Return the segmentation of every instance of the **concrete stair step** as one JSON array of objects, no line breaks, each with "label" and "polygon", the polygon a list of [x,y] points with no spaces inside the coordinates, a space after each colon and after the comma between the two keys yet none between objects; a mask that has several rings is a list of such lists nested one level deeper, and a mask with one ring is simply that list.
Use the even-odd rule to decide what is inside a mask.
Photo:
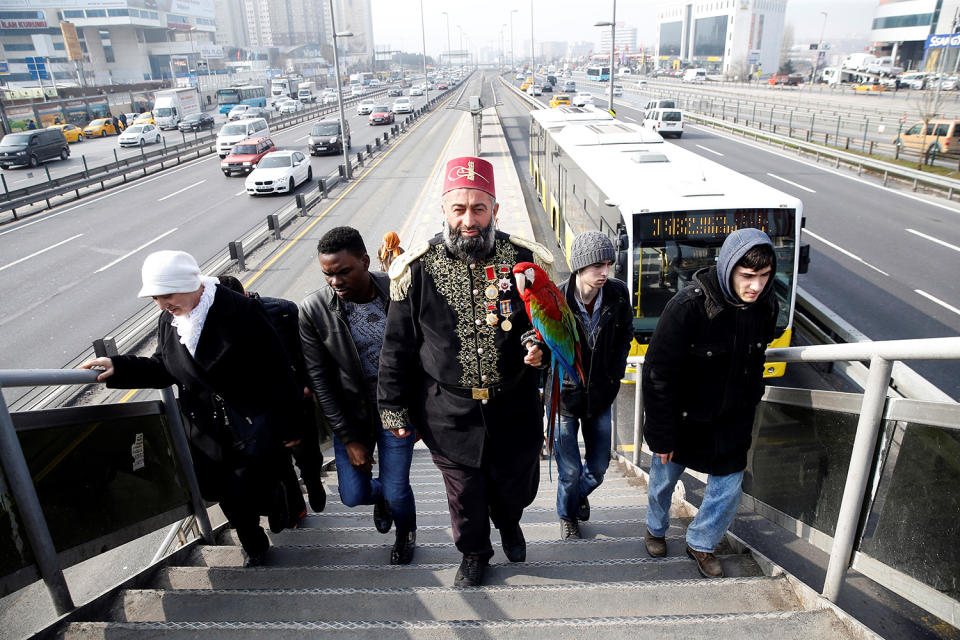
[{"label": "concrete stair step", "polygon": [[145,638],[223,640],[271,639],[280,640],[343,636],[358,640],[379,640],[383,638],[401,638],[415,640],[437,640],[456,637],[460,640],[485,640],[508,637],[514,640],[579,640],[592,636],[612,640],[713,640],[808,640],[812,638],[851,639],[856,638],[830,610],[816,610],[739,614],[707,614],[703,615],[626,617],[536,620],[397,621],[359,622],[316,621],[312,622],[250,623],[158,622],[143,623],[87,622],[70,624],[63,637],[67,640],[100,640],[108,638]]},{"label": "concrete stair step", "polygon": [[[394,533],[381,534],[369,522],[361,526],[306,528],[284,531],[278,534],[267,533],[274,545],[297,544],[352,543],[393,544]],[[627,519],[623,520],[593,520],[579,524],[583,538],[610,538],[628,536],[645,535],[645,519]],[[554,519],[543,522],[525,522],[522,527],[527,541],[558,539],[560,534],[559,521]],[[452,528],[447,525],[417,525],[417,543],[444,542],[453,542]],[[238,544],[235,531],[229,528],[221,537],[220,544]],[[684,535],[685,524],[679,524],[668,529],[668,536]],[[499,541],[498,531],[494,529],[491,537]]]},{"label": "concrete stair step", "polygon": [[[323,544],[273,546],[267,553],[265,565],[287,567],[350,564],[379,564],[388,562],[392,539],[388,537],[388,541],[381,544],[341,544],[334,542]],[[647,556],[643,536],[562,541],[558,539],[527,541],[527,559],[532,562],[568,559],[572,557],[589,560]],[[202,566],[241,566],[244,560],[240,546],[200,546],[190,557],[190,564]],[[460,561],[461,556],[452,542],[418,543],[413,562],[426,564]],[[680,536],[668,540],[668,555],[679,556],[685,555],[685,540]],[[503,553],[497,539],[492,539],[496,559],[501,558]],[[716,550],[721,554],[729,552],[730,548],[723,545]]]},{"label": "concrete stair step", "polygon": [[[597,489],[594,495],[600,495],[615,487],[617,490],[638,491],[646,496],[646,484],[638,478],[617,476],[607,477],[604,480],[603,484]],[[439,492],[444,492],[444,484],[441,476],[437,473],[426,476],[411,476],[411,485],[416,495],[426,491]],[[558,485],[555,476],[552,483],[545,478],[541,478],[538,494],[549,494],[556,495]],[[328,493],[334,496],[338,495],[338,478],[325,477],[323,481],[328,489]]]},{"label": "concrete stair step", "polygon": [[[627,487],[620,490],[594,494],[590,497],[591,511],[597,506],[632,506],[639,509],[645,507],[647,503],[647,495],[632,488]],[[436,510],[446,507],[448,503],[445,491],[418,491],[414,488],[415,501],[419,512],[422,505],[425,510]],[[349,507],[340,502],[339,497],[329,495],[324,512],[335,513],[348,512],[362,507]],[[539,493],[530,506],[556,506],[556,496],[552,493]],[[371,513],[373,506],[367,506]]]},{"label": "concrete stair step", "polygon": [[323,620],[363,620],[375,609],[377,620],[434,620],[549,619],[561,612],[564,617],[574,618],[626,616],[721,614],[797,610],[799,602],[784,578],[755,577],[712,580],[689,580],[642,582],[615,582],[602,584],[518,585],[486,586],[468,589],[441,586],[390,588],[273,589],[267,590],[128,590],[123,592],[110,618],[119,621],[240,621],[281,622]]},{"label": "concrete stair step", "polygon": [[[309,513],[299,524],[306,529],[342,526],[372,525],[373,506],[359,506],[352,509],[325,510],[321,513]],[[591,521],[598,520],[644,519],[646,508],[645,502],[642,507],[623,505],[591,505]],[[445,505],[425,505],[421,507],[418,503],[417,512],[417,525],[422,526],[450,525],[450,517]],[[531,506],[524,510],[521,524],[547,522],[558,523],[555,504],[545,506]],[[673,512],[670,521],[679,520],[689,523],[690,518],[677,517]],[[266,519],[262,519],[262,524],[266,526]]]}]

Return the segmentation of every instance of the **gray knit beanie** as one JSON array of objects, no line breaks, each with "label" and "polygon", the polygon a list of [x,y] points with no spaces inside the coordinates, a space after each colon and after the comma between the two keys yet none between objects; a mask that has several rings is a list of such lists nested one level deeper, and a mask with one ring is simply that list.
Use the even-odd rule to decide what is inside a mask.
[{"label": "gray knit beanie", "polygon": [[571,246],[571,253],[569,259],[570,266],[573,272],[577,272],[588,266],[608,260],[615,261],[616,257],[615,250],[612,242],[606,235],[599,231],[587,231],[575,237]]}]

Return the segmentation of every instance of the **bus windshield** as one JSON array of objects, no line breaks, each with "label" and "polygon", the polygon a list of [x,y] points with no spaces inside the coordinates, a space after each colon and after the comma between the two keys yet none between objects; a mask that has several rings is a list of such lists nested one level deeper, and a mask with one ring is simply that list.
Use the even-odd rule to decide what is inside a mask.
[{"label": "bus windshield", "polygon": [[240,102],[237,89],[221,89],[217,91],[217,105],[234,105]]},{"label": "bus windshield", "polygon": [[727,235],[738,228],[753,227],[764,231],[772,238],[777,258],[777,266],[774,287],[780,307],[777,323],[778,332],[786,328],[789,320],[795,248],[795,230],[796,211],[792,209],[749,209],[680,211],[634,215],[633,278],[637,285],[634,303],[635,311],[634,328],[640,342],[648,341],[665,306],[677,291],[691,284],[695,273],[716,263],[720,248]]}]

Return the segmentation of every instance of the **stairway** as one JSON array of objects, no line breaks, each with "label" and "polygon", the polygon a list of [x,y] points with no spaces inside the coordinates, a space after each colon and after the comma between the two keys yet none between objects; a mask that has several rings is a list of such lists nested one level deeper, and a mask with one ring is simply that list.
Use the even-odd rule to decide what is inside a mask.
[{"label": "stairway", "polygon": [[535,502],[526,510],[522,524],[528,546],[527,563],[508,563],[493,530],[495,554],[482,587],[461,589],[451,587],[461,557],[453,544],[441,475],[420,443],[415,451],[411,475],[418,511],[417,552],[409,566],[388,565],[394,534],[381,535],[373,528],[372,507],[346,508],[336,498],[336,474],[332,469],[325,478],[331,495],[324,513],[307,515],[300,529],[271,534],[273,545],[264,567],[242,569],[242,553],[233,531],[225,529],[217,546],[198,546],[187,566],[168,566],[159,571],[151,588],[120,591],[104,620],[71,623],[62,634],[67,639],[116,638],[329,638],[582,638],[590,636],[655,640],[686,638],[788,639],[793,638],[864,638],[873,635],[829,609],[805,609],[786,575],[766,576],[750,553],[739,553],[726,541],[719,550],[726,578],[704,580],[684,551],[684,531],[691,518],[675,517],[668,533],[668,557],[654,559],[647,556],[643,542],[646,486],[612,462],[605,482],[591,497],[591,521],[580,524],[585,540],[560,541],[555,505],[556,483],[549,480],[547,462],[542,460],[540,490]]}]

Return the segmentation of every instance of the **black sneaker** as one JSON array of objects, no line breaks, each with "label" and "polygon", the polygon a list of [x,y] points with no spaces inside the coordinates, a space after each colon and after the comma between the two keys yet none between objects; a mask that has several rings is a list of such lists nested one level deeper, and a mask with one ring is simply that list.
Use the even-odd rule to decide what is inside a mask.
[{"label": "black sneaker", "polygon": [[514,527],[500,530],[502,546],[505,554],[510,562],[521,562],[525,561],[526,553],[526,542],[520,526],[518,522]]},{"label": "black sneaker", "polygon": [[405,565],[411,563],[416,547],[416,534],[414,530],[404,535],[397,529],[395,542],[391,552],[390,564],[395,565]]},{"label": "black sneaker", "polygon": [[319,474],[315,476],[304,476],[303,479],[307,491],[310,508],[315,513],[321,513],[325,509],[327,498],[326,492]]},{"label": "black sneaker", "polygon": [[264,564],[269,547],[267,547],[262,550],[257,552],[251,552],[244,549],[244,557],[243,568],[249,568],[261,566]]},{"label": "black sneaker", "polygon": [[590,517],[590,505],[587,497],[583,497],[580,501],[578,515],[578,521],[588,521]]},{"label": "black sneaker", "polygon": [[561,540],[576,539],[581,539],[581,534],[579,529],[578,520],[570,520],[560,519]]},{"label": "black sneaker", "polygon": [[292,517],[288,500],[288,496],[284,488],[283,484],[278,482],[273,492],[273,497],[268,514],[268,519],[269,527],[272,533],[279,533],[286,528],[294,525],[296,520],[291,521]]},{"label": "black sneaker", "polygon": [[482,556],[465,554],[456,574],[453,586],[458,587],[475,587],[482,585],[483,575],[489,561]]},{"label": "black sneaker", "polygon": [[388,503],[382,497],[375,505],[373,515],[375,526],[378,532],[385,534],[389,532],[393,523],[392,513]]}]

